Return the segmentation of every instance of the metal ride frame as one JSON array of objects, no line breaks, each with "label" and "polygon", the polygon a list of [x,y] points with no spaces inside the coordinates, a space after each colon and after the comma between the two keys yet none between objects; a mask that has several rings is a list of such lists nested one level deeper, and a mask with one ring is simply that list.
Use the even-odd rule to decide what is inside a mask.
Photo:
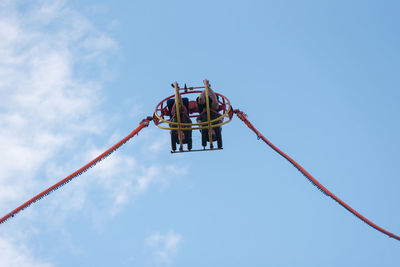
[{"label": "metal ride frame", "polygon": [[[191,130],[197,130],[208,129],[208,136],[210,147],[209,149],[191,150],[192,151],[197,151],[216,150],[213,146],[212,133],[211,129],[214,128],[219,127],[228,123],[232,120],[233,114],[233,110],[229,100],[223,95],[218,93],[214,93],[220,97],[219,103],[223,108],[223,114],[215,119],[211,120],[211,115],[209,99],[209,82],[206,78],[204,81],[204,86],[179,88],[178,82],[173,83],[175,94],[163,99],[155,108],[153,119],[156,127],[167,130],[177,130],[179,143],[179,152],[174,153],[185,152],[190,152],[188,151],[183,151],[182,131]],[[200,90],[192,91],[196,89],[205,89],[206,103],[207,121],[203,122],[189,123],[182,123],[181,121],[180,100],[181,102],[180,96],[188,94],[201,93]],[[163,111],[165,107],[165,102],[170,99],[175,98],[175,102],[177,122],[173,122],[165,119]],[[159,125],[165,122],[169,127]],[[190,118],[198,117],[195,115],[191,115]],[[223,118],[227,118],[226,122]],[[185,91],[182,93],[179,91]],[[220,121],[220,123],[214,123]]]},{"label": "metal ride frame", "polygon": [[[210,121],[210,113],[207,114],[208,121],[200,123],[192,124],[198,127],[191,127],[191,129],[208,129],[208,130],[225,124],[231,121],[233,114],[236,114],[240,120],[242,120],[247,127],[256,134],[258,140],[260,139],[280,155],[288,161],[297,169],[316,187],[327,196],[331,198],[359,219],[371,227],[393,239],[400,241],[400,236],[394,234],[375,224],[352,208],[326,188],[321,184],[299,164],[289,156],[273,144],[265,137],[257,129],[248,119],[246,114],[238,109],[233,110],[229,102],[224,96],[217,94],[223,99],[221,104],[227,104],[229,108],[223,105],[224,114],[216,119]],[[142,120],[137,128],[121,140],[88,163],[82,167],[50,187],[33,197],[4,216],[0,218],[0,224],[4,223],[26,208],[50,194],[84,173],[106,158],[123,145],[139,133],[143,128],[148,127],[151,121],[154,121],[158,128],[165,129],[182,131],[182,126],[185,124],[168,121],[162,118],[165,114],[158,115],[157,111],[163,112],[163,102],[174,97],[170,96],[162,101],[157,107],[153,117],[150,116]],[[179,88],[176,82],[174,86],[175,90],[175,97],[178,101],[178,109],[179,107],[179,90],[192,90],[201,88],[205,88],[208,100],[208,91],[209,85],[207,80],[205,80],[205,87]],[[163,122],[170,124],[176,124],[179,128],[157,126]],[[228,121],[213,125],[211,123],[224,118],[226,115],[229,119]],[[209,104],[207,101],[207,110],[209,111]],[[194,91],[190,93],[197,93],[202,91]],[[210,146],[213,144],[210,141]],[[180,144],[182,144],[181,139]]]}]

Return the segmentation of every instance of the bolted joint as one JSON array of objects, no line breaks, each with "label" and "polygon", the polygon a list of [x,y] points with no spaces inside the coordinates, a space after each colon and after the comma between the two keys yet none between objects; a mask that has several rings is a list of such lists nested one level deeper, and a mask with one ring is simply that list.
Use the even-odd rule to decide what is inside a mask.
[{"label": "bolted joint", "polygon": [[146,128],[149,124],[151,120],[152,122],[153,118],[152,116],[149,116],[147,117],[141,121],[141,124],[145,125]]}]

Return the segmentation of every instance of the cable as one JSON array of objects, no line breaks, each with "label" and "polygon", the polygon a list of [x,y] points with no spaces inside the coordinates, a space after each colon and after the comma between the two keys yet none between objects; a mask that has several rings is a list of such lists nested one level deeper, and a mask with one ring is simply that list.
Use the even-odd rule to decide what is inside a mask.
[{"label": "cable", "polygon": [[87,164],[60,181],[37,195],[32,198],[6,215],[0,219],[0,224],[5,222],[16,215],[16,214],[25,209],[35,202],[40,200],[51,193],[68,183],[73,179],[79,176],[91,168],[114,152],[116,150],[127,142],[137,134],[145,127],[147,127],[152,119],[152,117],[147,117],[146,119],[142,120],[138,127],[134,130],[128,135],[117,143],[101,154]]},{"label": "cable", "polygon": [[380,227],[369,220],[353,209],[348,205],[323,186],[302,167],[295,161],[290,157],[274,145],[259,132],[251,123],[247,118],[246,114],[239,110],[234,110],[234,113],[256,134],[258,139],[261,139],[269,146],[275,151],[287,160],[296,168],[314,185],[322,192],[326,195],[330,197],[346,209],[351,213],[367,224],[373,228],[390,237],[400,241],[400,237]]}]

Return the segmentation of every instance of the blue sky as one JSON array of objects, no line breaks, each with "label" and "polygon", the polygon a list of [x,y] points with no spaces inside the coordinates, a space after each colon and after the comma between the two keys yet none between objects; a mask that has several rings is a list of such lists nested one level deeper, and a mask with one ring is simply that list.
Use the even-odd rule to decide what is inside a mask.
[{"label": "blue sky", "polygon": [[[29,2],[1,0],[0,5],[0,85],[0,142],[3,152],[0,159],[0,212],[4,214],[83,165],[136,128],[141,119],[152,114],[157,103],[173,93],[169,84],[175,81],[193,86],[201,85],[204,78],[209,79],[214,89],[229,98],[234,107],[245,111],[255,126],[276,145],[291,156],[332,192],[373,222],[396,234],[400,234],[398,154],[400,149],[399,104],[399,3],[395,1],[178,1],[55,1],[37,0]],[[224,151],[170,155],[169,133],[152,125],[96,167],[34,205],[0,227],[0,257],[4,266],[320,266],[397,266],[399,242],[389,238],[369,227],[316,189],[292,166],[262,143],[239,119],[235,119],[223,128]],[[194,134],[194,147],[200,144],[199,133]]]}]

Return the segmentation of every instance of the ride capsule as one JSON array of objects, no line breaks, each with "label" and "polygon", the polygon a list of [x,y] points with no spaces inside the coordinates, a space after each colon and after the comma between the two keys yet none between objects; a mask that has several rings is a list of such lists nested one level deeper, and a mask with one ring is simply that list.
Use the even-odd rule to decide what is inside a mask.
[{"label": "ride capsule", "polygon": [[[177,82],[170,85],[174,88],[175,94],[164,99],[157,105],[153,116],[153,120],[156,126],[161,129],[170,130],[171,142],[171,153],[175,153],[195,151],[203,151],[223,149],[222,136],[222,126],[230,122],[233,116],[233,110],[229,100],[221,94],[214,92],[211,88],[208,80],[204,80],[204,86],[194,87],[186,87],[180,88]],[[200,130],[201,134],[201,144],[204,149],[197,149],[193,150],[192,134],[193,130]],[[217,142],[217,148],[214,148],[214,142]],[[188,148],[184,151],[184,143]],[[177,145],[179,145],[179,149],[177,152]]]}]

